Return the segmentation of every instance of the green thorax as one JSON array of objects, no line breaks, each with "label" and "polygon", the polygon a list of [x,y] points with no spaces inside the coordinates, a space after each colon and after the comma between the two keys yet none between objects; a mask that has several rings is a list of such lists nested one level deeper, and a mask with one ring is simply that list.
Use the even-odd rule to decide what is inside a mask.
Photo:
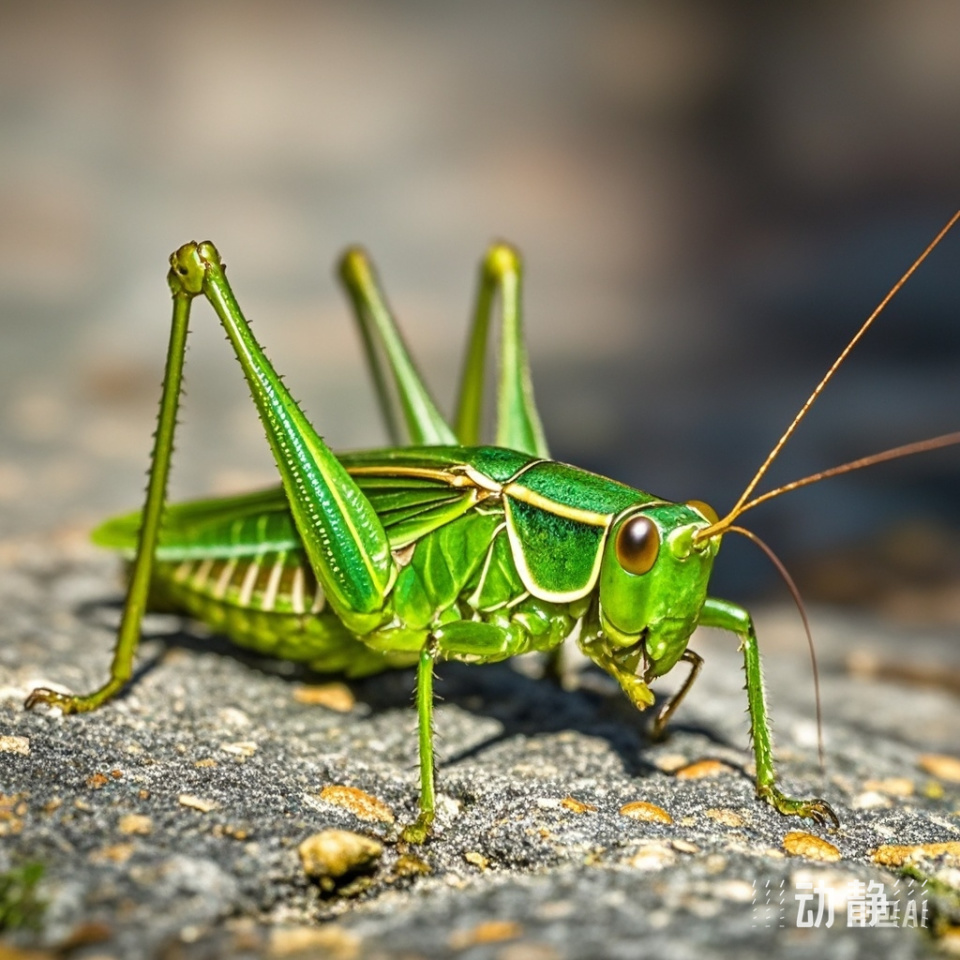
[{"label": "green thorax", "polygon": [[[596,588],[603,542],[615,516],[626,509],[654,501],[652,496],[601,476],[557,462],[542,460],[499,447],[406,449],[344,456],[343,462],[374,505],[395,550],[420,541],[422,535],[470,513],[476,519],[476,543],[463,543],[467,556],[450,558],[452,567],[466,565],[470,556],[479,557],[484,551],[473,552],[483,540],[503,539],[497,556],[510,559],[526,592],[553,603],[580,600]],[[420,502],[412,504],[413,492],[402,485],[418,482]],[[427,489],[433,489],[434,502],[426,505]]]}]

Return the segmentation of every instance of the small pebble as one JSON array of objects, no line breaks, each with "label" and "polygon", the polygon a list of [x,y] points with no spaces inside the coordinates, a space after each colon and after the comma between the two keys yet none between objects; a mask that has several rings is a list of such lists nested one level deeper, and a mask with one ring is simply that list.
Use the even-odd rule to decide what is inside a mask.
[{"label": "small pebble", "polygon": [[235,707],[224,707],[218,713],[219,719],[223,724],[236,727],[245,727],[249,726],[251,722],[249,716],[243,711]]},{"label": "small pebble", "polygon": [[784,848],[788,854],[812,860],[833,862],[841,860],[841,855],[839,849],[824,839],[802,831],[791,831],[785,837],[783,843]]},{"label": "small pebble", "polygon": [[190,794],[180,794],[177,801],[183,806],[196,810],[203,813],[207,813],[217,809],[219,805],[216,801],[204,799]]},{"label": "small pebble", "polygon": [[715,896],[721,899],[737,902],[749,903],[753,900],[757,893],[755,886],[745,880],[729,879],[715,883],[712,891]]},{"label": "small pebble", "polygon": [[636,801],[623,805],[618,812],[624,816],[636,820],[650,822],[658,822],[668,824],[673,824],[673,818],[667,811],[656,805],[643,801]]},{"label": "small pebble", "polygon": [[336,880],[351,874],[369,870],[373,868],[383,853],[383,846],[378,842],[368,837],[348,831],[331,829],[310,836],[299,845],[298,850],[305,874],[319,881],[322,888],[328,892],[334,889]]},{"label": "small pebble", "polygon": [[873,790],[869,790],[859,794],[852,799],[850,805],[854,809],[882,809],[891,807],[893,803],[889,796]]},{"label": "small pebble", "polygon": [[393,882],[398,879],[428,875],[433,871],[428,863],[415,855],[407,853],[400,856],[392,868],[390,876],[386,878],[388,882]]},{"label": "small pebble", "polygon": [[676,771],[676,777],[680,779],[697,779],[710,778],[733,772],[733,768],[721,761],[709,759],[693,763]]},{"label": "small pebble", "polygon": [[643,844],[638,851],[626,861],[627,866],[646,871],[659,871],[672,864],[676,861],[676,853],[666,845],[661,843]]},{"label": "small pebble", "polygon": [[715,808],[703,811],[704,816],[723,824],[726,827],[742,827],[746,821],[734,810],[722,810]]},{"label": "small pebble", "polygon": [[322,957],[326,960],[353,960],[360,956],[361,940],[356,934],[334,924],[329,923],[323,926],[275,928],[270,933],[268,956],[272,958],[299,957]]},{"label": "small pebble", "polygon": [[149,816],[138,814],[128,814],[121,817],[118,823],[118,829],[120,833],[131,835],[148,835],[152,832],[153,826],[153,822]]},{"label": "small pebble", "polygon": [[667,773],[672,773],[688,764],[688,758],[682,754],[676,753],[671,754],[665,754],[655,757],[653,761],[657,768]]},{"label": "small pebble", "polygon": [[489,859],[477,851],[468,851],[464,853],[464,860],[482,871],[486,870],[489,866]]},{"label": "small pebble", "polygon": [[229,823],[227,824],[218,824],[214,826],[213,831],[214,835],[219,836],[227,836],[240,841],[244,841],[250,838],[250,831],[245,827]]},{"label": "small pebble", "polygon": [[561,801],[561,805],[565,808],[577,814],[583,814],[589,812],[597,812],[597,807],[588,803],[583,802],[576,799],[571,796],[568,796]]},{"label": "small pebble", "polygon": [[118,864],[123,864],[131,857],[135,849],[133,843],[119,843],[97,850],[90,854],[90,861],[97,863],[112,862]]},{"label": "small pebble", "polygon": [[0,836],[16,835],[22,832],[25,823],[21,816],[27,812],[27,807],[21,798],[21,794],[6,795],[0,793]]},{"label": "small pebble", "polygon": [[321,706],[336,712],[346,713],[353,709],[356,702],[352,691],[343,683],[334,682],[320,685],[305,685],[297,687],[293,693],[293,699],[302,704]]},{"label": "small pebble", "polygon": [[492,920],[482,922],[471,928],[452,931],[447,942],[452,950],[459,951],[481,944],[501,942],[506,940],[517,939],[523,935],[523,928],[518,922],[507,920]]},{"label": "small pebble", "polygon": [[960,783],[960,758],[947,755],[935,754],[923,754],[918,759],[918,765],[926,772],[939,779],[954,783]]},{"label": "small pebble", "polygon": [[436,815],[439,820],[445,821],[449,821],[454,819],[460,815],[462,811],[462,803],[458,800],[446,794],[439,794],[436,798]]},{"label": "small pebble", "polygon": [[9,735],[0,736],[0,752],[13,753],[23,755],[29,755],[30,751],[30,743],[29,738],[21,736]]},{"label": "small pebble", "polygon": [[892,777],[880,780],[869,780],[864,783],[864,790],[899,797],[907,797],[912,796],[915,790],[915,785],[912,779],[904,777]]},{"label": "small pebble", "polygon": [[237,742],[220,743],[220,749],[225,752],[236,756],[245,757],[252,757],[260,747],[256,742],[250,741],[239,741]]}]

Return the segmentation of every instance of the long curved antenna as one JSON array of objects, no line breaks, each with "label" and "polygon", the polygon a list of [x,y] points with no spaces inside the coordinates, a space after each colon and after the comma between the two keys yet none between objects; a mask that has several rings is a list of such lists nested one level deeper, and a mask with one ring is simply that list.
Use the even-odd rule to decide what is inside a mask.
[{"label": "long curved antenna", "polygon": [[709,538],[733,529],[732,522],[744,513],[763,503],[786,493],[831,477],[855,471],[875,464],[941,448],[960,443],[960,431],[958,431],[896,447],[818,472],[769,491],[741,505],[735,515],[733,512],[695,535],[697,541]]},{"label": "long curved antenna", "polygon": [[758,546],[768,557],[776,567],[794,599],[804,625],[810,654],[815,694],[818,752],[820,769],[822,774],[825,768],[823,731],[822,726],[822,712],[818,663],[809,620],[798,588],[784,565],[771,548],[753,532],[741,527],[732,525],[727,528],[728,532],[741,534]]},{"label": "long curved antenna", "polygon": [[764,502],[791,491],[831,477],[851,472],[879,463],[941,448],[960,443],[960,432],[954,432],[896,447],[818,472],[769,491],[740,506],[738,516]]},{"label": "long curved antenna", "polygon": [[728,529],[741,512],[758,484],[827,384],[852,350],[891,300],[960,218],[960,210],[958,210],[868,317],[831,366],[800,409],[728,514],[714,525],[702,532],[701,536],[714,535]]}]

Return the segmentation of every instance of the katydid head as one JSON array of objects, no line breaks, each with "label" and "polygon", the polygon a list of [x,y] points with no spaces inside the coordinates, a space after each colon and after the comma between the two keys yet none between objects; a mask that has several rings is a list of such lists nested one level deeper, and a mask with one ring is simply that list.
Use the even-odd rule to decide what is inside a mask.
[{"label": "katydid head", "polygon": [[641,650],[648,666],[644,672],[647,677],[666,673],[683,654],[705,599],[714,559],[719,548],[721,535],[699,540],[697,534],[710,527],[718,517],[710,507],[698,501],[682,504],[657,501],[630,509],[615,519],[605,544],[599,583],[599,605],[602,630],[608,644],[620,651]]}]

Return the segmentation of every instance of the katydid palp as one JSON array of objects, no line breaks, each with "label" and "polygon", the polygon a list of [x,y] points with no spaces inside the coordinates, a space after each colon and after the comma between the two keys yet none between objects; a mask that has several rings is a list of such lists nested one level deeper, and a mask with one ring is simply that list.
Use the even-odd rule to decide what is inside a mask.
[{"label": "katydid palp", "polygon": [[[172,327],[144,510],[109,520],[94,532],[95,543],[131,554],[130,581],[108,682],[95,692],[78,697],[40,687],[29,695],[27,708],[44,702],[67,713],[93,710],[118,692],[131,677],[143,613],[152,607],[190,614],[244,646],[272,656],[307,663],[315,670],[360,676],[395,667],[416,666],[420,764],[419,817],[403,831],[406,840],[422,843],[430,833],[435,807],[432,725],[434,664],[439,658],[488,663],[531,651],[553,652],[569,639],[615,679],[640,711],[656,702],[648,684],[684,660],[691,668],[680,689],[657,713],[652,729],[658,735],[689,690],[703,662],[687,645],[696,626],[717,627],[737,635],[743,655],[758,796],[782,813],[838,826],[836,814],[823,798],[788,798],[777,786],[756,632],[747,609],[707,595],[711,571],[723,536],[742,512],[777,493],[884,459],[958,441],[952,434],[843,465],[750,500],[756,485],[836,368],[884,305],[869,318],[808,400],[729,514],[722,519],[704,502],[676,503],[550,459],[534,397],[521,320],[521,262],[514,248],[496,243],[484,260],[453,426],[442,417],[412,362],[365,252],[354,247],[344,254],[339,271],[349,292],[393,448],[336,455],[325,444],[273,369],[242,314],[212,243],[187,243],[171,256]],[[191,302],[203,295],[214,308],[240,361],[279,470],[282,485],[248,495],[167,505],[166,495]],[[500,351],[494,443],[479,446],[491,321],[499,299]],[[403,429],[411,445],[399,446]]]}]

